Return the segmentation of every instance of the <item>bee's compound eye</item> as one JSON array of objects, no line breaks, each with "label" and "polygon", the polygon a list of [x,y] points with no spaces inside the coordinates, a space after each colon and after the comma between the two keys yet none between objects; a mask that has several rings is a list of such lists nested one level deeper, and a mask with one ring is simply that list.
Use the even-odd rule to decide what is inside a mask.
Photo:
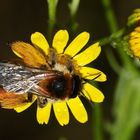
[{"label": "bee's compound eye", "polygon": [[60,78],[58,79],[53,81],[52,84],[51,89],[55,94],[57,97],[62,97],[64,94],[66,86],[66,79],[62,78]]}]

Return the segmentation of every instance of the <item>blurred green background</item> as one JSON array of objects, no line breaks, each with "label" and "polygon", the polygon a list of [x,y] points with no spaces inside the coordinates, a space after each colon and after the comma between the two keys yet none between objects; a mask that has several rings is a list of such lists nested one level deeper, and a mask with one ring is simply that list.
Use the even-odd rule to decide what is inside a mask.
[{"label": "blurred green background", "polygon": [[[89,102],[84,99],[82,99],[85,106],[89,115],[89,120],[86,124],[81,124],[76,121],[72,115],[70,117],[70,121],[69,125],[62,127],[58,124],[52,110],[50,120],[48,125],[39,125],[36,120],[36,103],[31,107],[22,113],[18,114],[12,110],[8,110],[0,109],[0,139],[9,140],[9,139],[20,140],[80,140],[94,140],[94,131],[96,124],[96,122],[94,127],[95,115],[94,108],[95,104],[91,105]],[[38,31],[44,33],[42,34],[47,34],[48,14],[48,8],[46,0],[1,0],[0,3],[0,59],[9,59],[15,57],[11,50],[10,45],[13,41],[21,40],[30,42],[30,37],[31,33]],[[77,34],[83,31],[88,31],[91,36],[90,41],[94,41],[109,35],[109,30],[104,13],[104,9],[102,5],[100,0],[81,0],[77,14],[76,20],[79,24],[78,31],[75,33]],[[112,113],[113,100],[116,84],[118,79],[118,75],[112,70],[105,56],[105,46],[101,49],[103,50],[99,58],[94,62],[94,66],[99,69],[106,73],[108,80],[107,82],[99,84],[100,88],[103,92],[106,98],[105,99],[101,106],[103,113],[103,123],[101,127],[104,128],[107,122],[113,122],[114,120]],[[140,0],[112,0],[112,5],[120,28],[126,25],[127,19],[131,12],[135,9],[140,7]],[[65,0],[60,0],[58,4],[57,13],[57,18],[58,24],[56,28],[60,29],[60,28],[68,30],[70,17],[68,8],[67,4],[71,1]],[[132,140],[140,140],[140,129],[136,131],[134,136]],[[105,130],[104,135],[104,140],[110,140],[110,135]]]}]

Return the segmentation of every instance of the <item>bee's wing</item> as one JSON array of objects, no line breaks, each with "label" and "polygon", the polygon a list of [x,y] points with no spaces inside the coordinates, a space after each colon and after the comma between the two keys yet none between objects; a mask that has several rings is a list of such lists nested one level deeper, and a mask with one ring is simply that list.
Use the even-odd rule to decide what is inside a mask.
[{"label": "bee's wing", "polygon": [[18,95],[14,93],[9,93],[4,90],[5,89],[0,88],[0,106],[3,108],[9,109],[13,109],[17,107],[19,107],[26,104],[28,102],[29,102],[28,98],[28,94],[22,94]]},{"label": "bee's wing", "polygon": [[42,80],[46,79],[50,80],[49,79],[57,76],[57,74],[56,73],[51,71],[51,72],[40,74],[39,74],[35,76],[33,76],[27,79],[25,79],[21,81],[18,81],[16,84],[15,82],[8,85],[3,88],[7,91],[7,92],[19,94],[28,93],[33,93],[41,96],[41,95],[43,96],[45,91],[38,86],[38,83]]},{"label": "bee's wing", "polygon": [[11,64],[7,63],[0,63],[0,84],[7,92],[24,93],[28,92],[29,90],[33,85],[34,84],[38,83],[41,78],[45,78],[43,77],[40,78],[40,79],[35,75],[40,75],[41,73],[45,73],[45,71],[37,69],[28,68],[20,65]]},{"label": "bee's wing", "polygon": [[8,85],[14,84],[25,79],[27,79],[32,76],[33,76],[34,73],[30,70],[26,69],[25,67],[13,64],[5,63],[0,63],[0,85],[4,87],[6,87]]},{"label": "bee's wing", "polygon": [[34,94],[48,98],[50,98],[46,92],[40,87],[39,88],[38,83],[42,80],[46,79],[49,80],[50,78],[57,77],[57,76],[63,74],[55,71],[46,71],[37,69],[27,68],[23,66],[19,66],[14,64],[4,63],[0,63],[0,85],[1,85],[3,90],[0,90],[0,103],[3,108],[14,108],[24,104],[28,102],[27,97],[29,95],[33,93]]}]

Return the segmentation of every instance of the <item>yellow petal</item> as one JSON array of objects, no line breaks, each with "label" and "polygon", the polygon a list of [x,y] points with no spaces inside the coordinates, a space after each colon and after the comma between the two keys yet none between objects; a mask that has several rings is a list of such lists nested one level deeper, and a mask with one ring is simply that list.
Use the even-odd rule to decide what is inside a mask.
[{"label": "yellow petal", "polygon": [[12,50],[16,56],[21,57],[19,58],[23,58],[20,54],[13,50]]},{"label": "yellow petal", "polygon": [[58,54],[59,53],[63,53],[63,51],[68,41],[69,37],[69,35],[67,31],[65,30],[59,30],[55,35],[53,41],[53,45],[52,43],[53,48],[55,48]]},{"label": "yellow petal", "polygon": [[140,44],[140,38],[134,38],[136,39],[132,39],[129,41],[130,45],[133,45],[131,46],[135,45]]},{"label": "yellow petal", "polygon": [[14,109],[17,113],[21,113],[22,112],[28,108],[34,103],[37,98],[38,97],[34,96],[33,95],[32,102],[29,102],[25,104],[22,106],[14,108]]},{"label": "yellow petal", "polygon": [[89,35],[90,37],[89,33],[85,32],[83,32],[79,34],[70,44],[66,49],[64,53],[70,55],[72,57],[75,55],[85,46],[89,39]]},{"label": "yellow petal", "polygon": [[31,45],[27,43],[23,42],[18,42],[20,41],[13,43],[12,46],[12,50],[18,54],[19,57],[20,55],[26,64],[27,65],[31,67],[41,68],[39,67],[46,65],[46,61],[44,56],[36,49]]},{"label": "yellow petal", "polygon": [[63,125],[67,125],[69,122],[69,113],[68,108],[65,101],[61,101],[63,102],[57,102],[53,103],[54,112],[57,119],[59,123],[59,124],[63,126]]},{"label": "yellow petal", "polygon": [[39,124],[44,124],[42,123],[48,124],[49,118],[50,118],[51,108],[51,103],[47,103],[47,105],[45,107],[41,108],[38,106],[37,109],[37,115],[36,113],[37,120]]},{"label": "yellow petal", "polygon": [[83,85],[83,92],[86,97],[90,100],[94,102],[100,103],[98,102],[103,102],[104,98],[104,96],[102,92],[90,84],[88,83],[87,83]]},{"label": "yellow petal", "polygon": [[68,100],[67,103],[72,113],[77,120],[78,121],[82,123],[85,123],[88,119],[88,118],[86,110],[78,96],[76,98]]},{"label": "yellow petal", "polygon": [[100,70],[88,67],[81,67],[79,70],[82,75],[83,78],[91,80],[95,78],[95,81],[100,81],[101,82],[106,81],[106,75],[102,72]]},{"label": "yellow petal", "polygon": [[84,51],[74,57],[74,60],[76,60],[78,65],[83,66],[90,63],[91,62],[97,58],[101,51],[101,47],[100,47],[98,42],[94,44],[89,47]]},{"label": "yellow petal", "polygon": [[140,43],[135,44],[137,45],[132,45],[130,49],[134,50],[133,51],[138,49],[139,51],[140,49]]},{"label": "yellow petal", "polygon": [[43,50],[43,51],[47,56],[48,54],[49,45],[46,39],[43,34],[40,33],[40,32],[36,32],[32,34],[31,37],[31,42],[36,46]]},{"label": "yellow petal", "polygon": [[140,38],[140,33],[135,31],[131,33],[130,36],[132,38]]}]

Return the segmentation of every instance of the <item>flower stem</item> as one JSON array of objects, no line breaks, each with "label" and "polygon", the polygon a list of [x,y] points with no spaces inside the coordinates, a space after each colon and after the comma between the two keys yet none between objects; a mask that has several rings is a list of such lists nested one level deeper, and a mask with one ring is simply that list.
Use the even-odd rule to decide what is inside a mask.
[{"label": "flower stem", "polygon": [[49,41],[51,39],[52,33],[53,30],[56,23],[56,10],[58,2],[58,0],[47,0],[48,4],[48,14],[49,18],[48,21],[48,35]]},{"label": "flower stem", "polygon": [[109,26],[108,26],[110,31],[113,33],[117,31],[119,29],[116,18],[115,18],[113,10],[111,5],[110,0],[101,0],[103,6],[105,10],[105,13],[107,21]]},{"label": "flower stem", "polygon": [[94,104],[96,105],[92,106],[94,111],[94,115],[93,126],[93,133],[94,131],[93,135],[93,139],[96,140],[103,140],[102,127],[101,128],[102,124],[102,119],[101,115],[102,117],[102,112],[101,108],[99,104]]},{"label": "flower stem", "polygon": [[117,61],[113,53],[113,52],[110,48],[106,51],[105,51],[107,59],[109,63],[112,67],[112,69],[113,69],[115,73],[119,75],[121,70],[122,70],[122,68]]},{"label": "flower stem", "polygon": [[107,37],[105,37],[99,40],[101,46],[102,46],[112,43],[113,45],[114,40],[118,39],[118,38],[122,37],[123,33],[124,35],[125,29],[126,28],[123,28],[113,33]]},{"label": "flower stem", "polygon": [[[114,36],[116,31],[117,33],[119,26],[118,28],[117,20],[116,20],[114,12],[111,5],[111,1],[109,0],[101,0],[103,6],[105,11],[105,14],[109,29],[111,33],[115,33],[113,34]],[[113,43],[112,41],[112,45],[116,44],[115,45],[116,48],[117,46],[117,51],[122,61],[124,66],[130,69],[134,68],[133,67],[133,66],[128,55],[126,54],[122,48],[120,43],[114,41]],[[116,36],[112,37],[115,38],[115,37]],[[118,38],[119,40],[119,35]],[[122,31],[123,33],[123,30]]]},{"label": "flower stem", "polygon": [[81,0],[71,0],[71,1],[68,5],[70,13],[71,18],[70,21],[69,25],[69,29],[71,29],[71,33],[74,34],[78,27],[78,23],[76,21],[76,15],[79,7],[80,1]]},{"label": "flower stem", "polygon": [[80,0],[73,0],[69,3],[68,7],[69,5],[70,14],[73,19],[75,17],[79,7]]},{"label": "flower stem", "polygon": [[[116,43],[115,46],[118,48],[116,49],[123,63],[124,68],[121,69],[120,73],[120,77],[116,91],[114,101],[115,104],[113,110],[115,119],[112,125],[112,129],[110,129],[111,139],[114,140],[129,140],[132,136],[138,125],[136,116],[138,116],[133,112],[138,113],[139,113],[139,110],[137,110],[140,102],[138,100],[139,97],[137,97],[139,94],[138,88],[136,83],[140,83],[135,79],[137,78],[136,74],[137,74],[136,68],[134,66],[132,62],[128,56],[123,50],[121,46],[122,45],[121,41],[121,37],[120,37]],[[102,2],[102,4],[106,12],[105,13],[106,17],[109,27],[111,33],[113,33],[117,31],[118,29],[118,24],[117,24],[113,10],[111,6],[111,0],[101,0]],[[132,101],[132,97],[134,102],[133,104],[132,102],[130,106],[130,103],[131,99]],[[136,98],[133,96],[136,95]],[[120,43],[119,41],[120,39]],[[128,123],[129,121],[129,125]],[[127,127],[126,125],[127,123]]]}]

